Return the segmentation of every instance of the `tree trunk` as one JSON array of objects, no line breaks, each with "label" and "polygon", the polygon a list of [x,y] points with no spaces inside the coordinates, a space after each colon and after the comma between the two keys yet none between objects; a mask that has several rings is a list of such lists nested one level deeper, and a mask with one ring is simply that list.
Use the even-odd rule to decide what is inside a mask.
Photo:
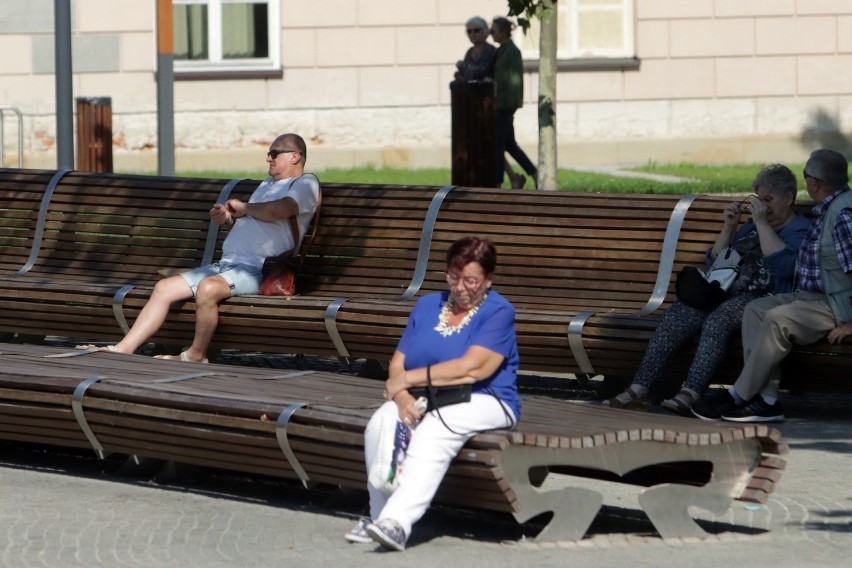
[{"label": "tree trunk", "polygon": [[558,178],[556,122],[556,73],[557,51],[557,12],[555,0],[541,0],[544,9],[541,13],[538,110],[539,132],[539,142],[538,146],[539,162],[537,188],[547,190],[558,190]]}]

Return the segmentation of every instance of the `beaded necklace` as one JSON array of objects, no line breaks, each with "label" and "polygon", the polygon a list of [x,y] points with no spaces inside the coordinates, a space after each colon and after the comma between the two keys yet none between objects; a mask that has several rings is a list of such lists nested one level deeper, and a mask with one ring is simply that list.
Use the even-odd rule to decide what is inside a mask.
[{"label": "beaded necklace", "polygon": [[478,312],[479,308],[488,296],[487,290],[481,301],[467,313],[463,319],[457,325],[453,326],[448,324],[455,302],[451,294],[443,305],[439,317],[439,323],[434,329],[443,337],[448,337],[461,331],[470,321],[474,315]]}]

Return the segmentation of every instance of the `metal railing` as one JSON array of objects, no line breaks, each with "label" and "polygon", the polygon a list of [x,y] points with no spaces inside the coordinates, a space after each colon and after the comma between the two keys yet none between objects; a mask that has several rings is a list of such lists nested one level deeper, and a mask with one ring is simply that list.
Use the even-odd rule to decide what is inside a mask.
[{"label": "metal railing", "polygon": [[17,116],[18,132],[18,168],[23,168],[23,150],[24,146],[23,127],[23,116],[21,112],[17,107],[10,105],[0,105],[0,167],[5,167],[5,112],[9,111],[13,113]]}]

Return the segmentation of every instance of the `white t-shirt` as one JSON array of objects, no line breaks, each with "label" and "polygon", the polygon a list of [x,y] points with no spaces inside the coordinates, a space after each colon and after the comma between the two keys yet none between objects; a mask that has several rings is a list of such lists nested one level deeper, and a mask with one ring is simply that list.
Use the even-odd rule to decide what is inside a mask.
[{"label": "white t-shirt", "polygon": [[[280,254],[294,247],[289,219],[272,222],[262,221],[246,215],[236,220],[223,244],[222,261],[261,267],[266,258]],[[270,177],[263,181],[250,196],[249,203],[259,203],[273,201],[288,197],[294,199],[299,208],[298,222],[301,238],[305,235],[317,206],[319,191],[319,180],[312,174],[305,174],[297,178],[288,178],[277,181]]]}]

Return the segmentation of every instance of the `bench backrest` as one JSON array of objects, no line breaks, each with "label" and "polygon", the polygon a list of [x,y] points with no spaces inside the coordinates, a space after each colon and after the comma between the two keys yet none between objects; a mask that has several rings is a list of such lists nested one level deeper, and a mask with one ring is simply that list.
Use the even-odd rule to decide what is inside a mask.
[{"label": "bench backrest", "polygon": [[[433,186],[387,186],[363,184],[321,183],[322,209],[315,237],[305,251],[305,257],[297,285],[299,293],[331,298],[352,297],[401,297],[408,289],[414,277],[424,224],[431,204],[439,189]],[[234,198],[247,199],[251,188],[239,185],[232,194]]]},{"label": "bench backrest", "polygon": [[37,232],[37,224],[45,191],[56,172],[43,170],[0,169],[0,252],[0,275],[13,274],[24,266],[28,261]]},{"label": "bench backrest", "polygon": [[422,291],[447,289],[443,274],[445,266],[445,253],[452,241],[467,235],[485,236],[494,244],[499,254],[494,287],[520,308],[529,308],[604,311],[638,311],[649,301],[656,282],[662,246],[668,225],[679,196],[626,195],[621,198],[605,195],[559,192],[457,188],[448,195],[439,213],[433,238],[428,275]]},{"label": "bench backrest", "polygon": [[[661,308],[646,318],[640,319],[624,314],[599,314],[589,319],[583,330],[583,340],[587,347],[587,353],[595,372],[611,377],[629,378],[639,365],[648,342],[658,323],[662,312],[676,300],[675,283],[678,272],[685,266],[704,267],[706,250],[713,244],[722,227],[722,212],[724,207],[736,199],[730,196],[702,196],[697,197],[688,207],[673,254],[674,259],[668,292]],[[694,357],[694,342],[682,350],[666,369],[664,380],[679,385],[686,373]],[[730,378],[738,375],[742,365],[741,345],[736,339],[729,347],[729,355],[718,371],[718,376]],[[813,206],[812,202],[806,200],[795,203],[797,212],[807,215]],[[616,334],[619,338],[619,342],[605,341]],[[801,355],[796,355],[789,360],[807,360]],[[606,346],[598,349],[597,344]]]},{"label": "bench backrest", "polygon": [[157,269],[184,269],[199,265],[203,256],[210,223],[207,212],[228,180],[162,177],[78,172],[70,172],[60,180],[50,200],[44,234],[37,260],[27,275],[82,279],[92,283],[150,283],[160,279]]}]

